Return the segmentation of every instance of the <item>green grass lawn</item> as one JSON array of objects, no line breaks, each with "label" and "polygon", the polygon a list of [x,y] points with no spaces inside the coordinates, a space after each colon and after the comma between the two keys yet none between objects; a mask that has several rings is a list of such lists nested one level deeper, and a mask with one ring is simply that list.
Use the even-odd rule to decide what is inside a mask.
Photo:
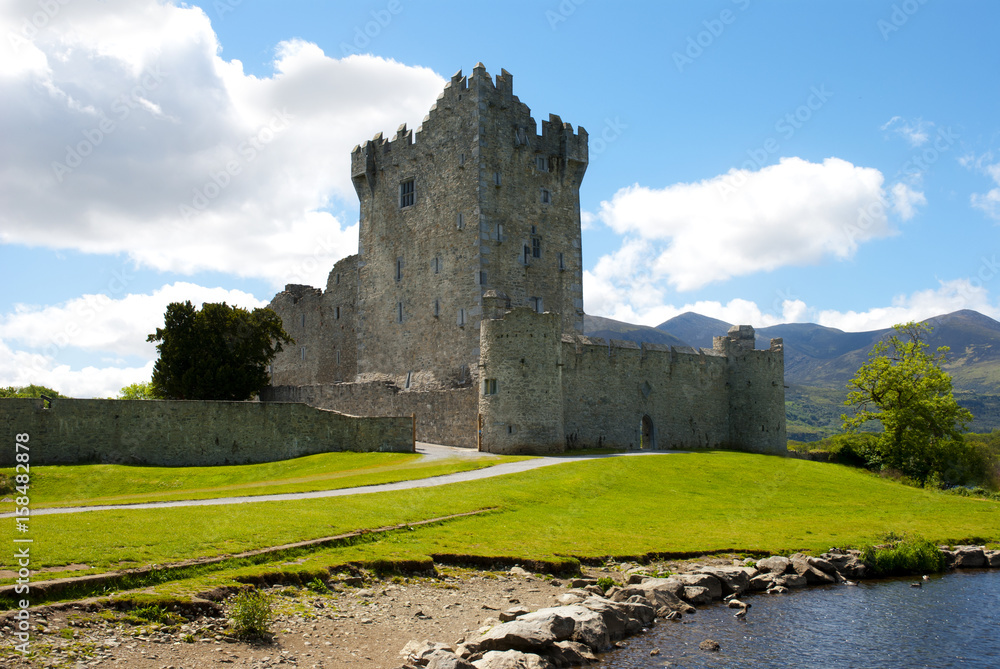
[{"label": "green grass lawn", "polygon": [[[76,506],[201,499],[337,489],[416,479],[481,468],[524,458],[453,458],[427,461],[417,454],[371,453],[324,453],[283,461],[258,464],[208,467],[152,467],[98,464],[86,465],[32,467],[30,497],[33,508]],[[13,503],[0,504],[0,513],[13,511]]]},{"label": "green grass lawn", "polygon": [[[33,568],[83,562],[97,571],[124,566],[170,563],[195,557],[228,554],[349,531],[410,522],[484,508],[497,509],[482,515],[454,520],[327,552],[338,559],[414,559],[437,553],[536,558],[555,556],[586,557],[640,555],[650,552],[704,552],[728,549],[759,552],[823,551],[833,546],[857,545],[890,532],[916,534],[944,544],[972,538],[995,541],[1000,537],[1000,503],[913,488],[848,467],[778,457],[725,452],[698,453],[604,459],[557,465],[519,474],[433,488],[338,498],[149,510],[117,510],[35,517],[31,522]],[[2,519],[0,525],[10,537],[13,519]]]}]

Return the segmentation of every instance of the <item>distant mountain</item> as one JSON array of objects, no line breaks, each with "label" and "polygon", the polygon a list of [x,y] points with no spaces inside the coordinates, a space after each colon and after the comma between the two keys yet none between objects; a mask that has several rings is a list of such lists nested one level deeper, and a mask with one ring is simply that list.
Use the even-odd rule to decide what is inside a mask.
[{"label": "distant mountain", "polygon": [[713,336],[724,336],[732,325],[723,321],[691,312],[686,312],[657,326],[656,329],[671,334],[684,341],[688,342],[689,346],[696,348],[713,348]]},{"label": "distant mountain", "polygon": [[672,334],[651,327],[631,324],[611,319],[588,315],[584,315],[584,333],[588,336],[633,341],[637,343],[650,343],[674,346],[688,346],[686,342]]}]

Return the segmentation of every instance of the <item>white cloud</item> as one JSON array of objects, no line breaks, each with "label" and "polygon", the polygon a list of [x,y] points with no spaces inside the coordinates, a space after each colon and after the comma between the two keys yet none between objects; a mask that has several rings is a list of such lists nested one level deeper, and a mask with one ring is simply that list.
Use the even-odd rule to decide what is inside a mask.
[{"label": "white cloud", "polygon": [[971,202],[972,206],[984,212],[991,218],[1000,221],[1000,163],[981,166],[981,170],[985,172],[998,186],[983,194],[975,193],[971,194]]},{"label": "white cloud", "polygon": [[[148,381],[156,355],[155,344],[146,342],[146,336],[163,325],[163,315],[169,302],[190,300],[198,307],[204,302],[221,302],[250,309],[267,305],[244,291],[205,287],[178,281],[147,294],[126,294],[118,298],[104,294],[88,294],[54,306],[17,305],[13,313],[0,316],[0,386],[40,384],[52,387],[64,394],[80,397],[99,396],[114,396],[121,387],[137,381]],[[102,368],[90,366],[77,370],[66,360],[81,352],[90,353],[111,353],[113,364]],[[122,366],[123,355],[146,360],[140,367]]]},{"label": "white cloud", "polygon": [[926,205],[927,201],[923,192],[915,190],[905,183],[899,182],[892,186],[890,191],[893,211],[904,221],[910,220],[916,213],[916,207]]},{"label": "white cloud", "polygon": [[880,130],[893,132],[905,138],[910,145],[916,147],[921,146],[926,143],[930,139],[929,131],[935,124],[919,119],[909,121],[899,116],[894,116],[880,128]]},{"label": "white cloud", "polygon": [[356,198],[349,175],[350,148],[380,131],[389,132],[404,120],[416,127],[446,82],[431,70],[370,56],[328,57],[314,44],[292,39],[277,46],[272,77],[246,75],[239,61],[224,61],[209,19],[200,8],[153,1],[109,0],[101,3],[58,3],[58,12],[39,30],[24,22],[24,2],[0,5],[0,34],[30,36],[23,41],[0,39],[0,118],[19,131],[0,134],[0,242],[75,249],[90,253],[126,253],[146,267],[188,273],[204,269],[265,278],[280,286],[309,265],[302,282],[322,285],[333,261],[357,250]]},{"label": "white cloud", "polygon": [[[861,242],[895,234],[886,213],[888,199],[883,188],[883,176],[877,169],[858,167],[835,157],[816,164],[797,158],[782,158],[779,163],[757,171],[739,170],[696,183],[680,183],[659,190],[637,185],[621,190],[601,205],[600,220],[627,238],[621,250],[596,266],[593,275],[623,289],[641,284],[643,292],[654,288],[662,279],[679,291],[696,289],[713,282],[790,265],[814,264],[828,257],[850,259]],[[922,195],[906,190],[901,206],[918,204]]]}]

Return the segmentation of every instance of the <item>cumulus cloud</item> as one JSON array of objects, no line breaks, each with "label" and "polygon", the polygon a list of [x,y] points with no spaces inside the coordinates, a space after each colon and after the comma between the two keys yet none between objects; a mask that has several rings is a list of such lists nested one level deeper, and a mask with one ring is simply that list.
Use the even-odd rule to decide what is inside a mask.
[{"label": "cumulus cloud", "polygon": [[[845,259],[852,256],[861,242],[895,234],[886,212],[888,199],[881,172],[832,157],[818,164],[798,158],[782,158],[779,163],[757,171],[739,170],[696,183],[680,183],[659,190],[638,185],[619,190],[610,201],[602,202],[599,219],[627,239],[614,261],[597,265],[593,275],[625,287],[644,282],[646,290],[663,280],[679,291],[693,290],[718,281],[785,266],[814,264],[825,258]],[[906,202],[912,208],[920,199],[910,190]]]},{"label": "cumulus cloud", "polygon": [[892,210],[904,221],[909,220],[916,214],[916,207],[926,205],[927,201],[923,192],[915,190],[908,185],[902,182],[898,182],[890,188]]},{"label": "cumulus cloud", "polygon": [[349,175],[349,149],[378,132],[394,130],[402,119],[415,128],[446,82],[433,71],[371,56],[328,57],[317,45],[295,39],[277,45],[271,77],[246,75],[240,62],[223,60],[209,19],[200,8],[153,1],[109,0],[101,3],[52,3],[58,10],[41,25],[31,19],[35,6],[9,2],[0,7],[0,34],[16,37],[0,41],[0,118],[19,131],[0,134],[0,243],[76,249],[91,253],[126,252],[144,267],[187,273],[208,270],[265,278],[280,286],[294,274],[321,286],[333,261],[357,250],[356,199]]},{"label": "cumulus cloud", "polygon": [[922,119],[908,120],[900,116],[893,116],[890,120],[880,127],[881,130],[891,132],[903,137],[911,146],[918,147],[924,145],[929,141],[930,137],[929,131],[935,125]]},{"label": "cumulus cloud", "polygon": [[995,220],[1000,221],[1000,163],[985,165],[981,168],[994,182],[998,187],[993,188],[985,193],[973,193],[971,196],[971,202],[972,206],[982,211]]},{"label": "cumulus cloud", "polygon": [[[198,307],[204,302],[225,302],[230,305],[251,309],[267,304],[242,291],[205,287],[177,281],[148,294],[125,294],[117,298],[105,293],[89,294],[52,306],[17,305],[13,312],[0,316],[0,385],[27,385],[32,383],[46,385],[64,394],[81,397],[112,396],[123,386],[138,381],[148,381],[156,355],[155,345],[146,341],[146,336],[163,325],[163,315],[169,303],[190,300]],[[110,354],[110,365],[101,368],[90,366],[75,370],[71,360],[80,352]],[[142,360],[139,366],[123,366],[128,358]]]}]

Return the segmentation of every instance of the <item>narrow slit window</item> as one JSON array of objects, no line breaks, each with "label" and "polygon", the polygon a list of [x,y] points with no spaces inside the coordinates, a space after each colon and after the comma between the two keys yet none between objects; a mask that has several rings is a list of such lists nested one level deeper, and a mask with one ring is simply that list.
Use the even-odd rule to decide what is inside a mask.
[{"label": "narrow slit window", "polygon": [[341,276],[339,272],[335,276],[335,283],[339,285]]},{"label": "narrow slit window", "polygon": [[479,272],[479,284],[483,286],[487,284],[487,273],[484,269]]},{"label": "narrow slit window", "polygon": [[527,244],[523,248],[523,263],[526,265],[530,264],[531,249]]},{"label": "narrow slit window", "polygon": [[541,203],[546,204],[551,204],[551,192],[545,188],[541,188]]},{"label": "narrow slit window", "polygon": [[502,223],[498,223],[496,227],[496,241],[500,242],[504,241],[504,228]]},{"label": "narrow slit window", "polygon": [[403,309],[403,303],[398,301],[397,306],[397,313],[396,315],[398,323],[402,323],[404,314]]},{"label": "narrow slit window", "polygon": [[402,208],[414,205],[415,203],[415,186],[414,179],[410,179],[403,181],[400,185],[400,207]]},{"label": "narrow slit window", "polygon": [[301,314],[301,327],[305,327],[306,320],[306,316],[305,314]]},{"label": "narrow slit window", "polygon": [[498,187],[501,186],[501,174],[498,170],[493,173],[493,179],[494,185]]},{"label": "narrow slit window", "polygon": [[437,298],[434,302],[433,313],[434,313],[434,317],[437,318],[440,316],[440,302]]},{"label": "narrow slit window", "polygon": [[464,228],[464,214],[462,213],[458,213],[457,216],[456,220],[456,224],[457,228],[461,230],[462,229]]},{"label": "narrow slit window", "polygon": [[336,358],[336,363],[338,366],[341,362],[341,355],[339,350],[337,350],[335,354]]},{"label": "narrow slit window", "polygon": [[465,153],[460,153],[459,156],[459,166],[464,166],[465,162]]},{"label": "narrow slit window", "polygon": [[557,255],[558,265],[558,269],[561,270],[565,270],[564,257],[563,253],[558,253]]},{"label": "narrow slit window", "polygon": [[300,359],[304,361],[306,358],[306,348],[301,346],[300,351]]},{"label": "narrow slit window", "polygon": [[401,281],[402,277],[403,264],[403,260],[401,257],[396,259],[396,265],[395,278],[396,282]]},{"label": "narrow slit window", "polygon": [[466,324],[466,311],[463,307],[458,310],[457,324],[461,327]]},{"label": "narrow slit window", "polygon": [[439,274],[441,269],[441,260],[439,256],[436,256],[432,262],[432,269],[434,274]]},{"label": "narrow slit window", "polygon": [[532,248],[531,253],[533,258],[541,258],[541,241],[539,237],[532,237],[531,244]]},{"label": "narrow slit window", "polygon": [[335,314],[335,320],[339,320],[341,315],[341,309],[338,305],[336,308],[335,306],[335,311],[334,316]]}]

